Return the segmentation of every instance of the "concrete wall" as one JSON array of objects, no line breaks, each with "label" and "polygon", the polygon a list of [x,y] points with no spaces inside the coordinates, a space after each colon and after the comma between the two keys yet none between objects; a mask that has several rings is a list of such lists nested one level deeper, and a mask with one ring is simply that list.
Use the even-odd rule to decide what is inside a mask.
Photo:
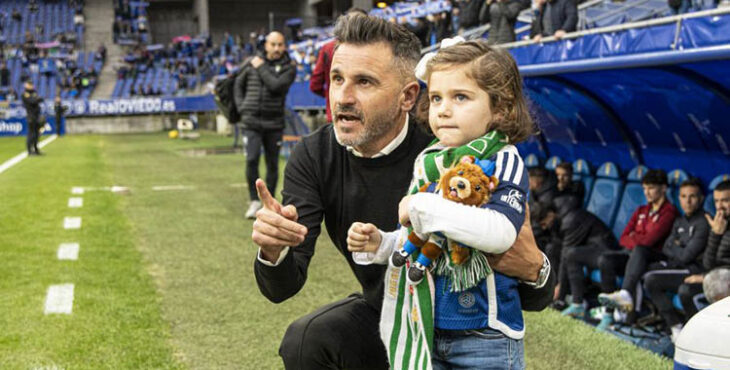
[{"label": "concrete wall", "polygon": [[308,0],[248,0],[244,1],[236,0],[209,0],[210,30],[215,42],[219,44],[225,31],[244,36],[244,40],[247,40],[247,36],[250,32],[269,31],[269,13],[274,12],[274,28],[282,30],[284,21],[289,18],[302,16],[304,8]]},{"label": "concrete wall", "polygon": [[186,34],[193,36],[198,34],[198,18],[195,14],[194,5],[193,1],[187,0],[169,1],[159,2],[151,1],[148,10],[150,27],[153,43],[159,43],[166,44],[170,43],[173,37]]},{"label": "concrete wall", "polygon": [[[185,113],[178,114],[125,116],[67,118],[66,125],[66,132],[69,134],[114,134],[135,133],[158,132],[165,130],[169,130],[176,127],[177,118],[189,118],[189,114]],[[198,123],[200,128],[207,129],[215,129],[215,116],[214,112],[198,113]]]}]

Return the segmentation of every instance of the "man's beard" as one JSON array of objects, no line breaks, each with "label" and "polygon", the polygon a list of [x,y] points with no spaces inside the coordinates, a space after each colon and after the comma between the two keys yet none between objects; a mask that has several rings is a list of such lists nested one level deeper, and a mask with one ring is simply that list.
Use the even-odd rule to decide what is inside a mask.
[{"label": "man's beard", "polygon": [[[393,105],[387,110],[379,110],[368,119],[361,114],[360,115],[363,128],[355,138],[344,138],[340,137],[337,126],[335,124],[335,136],[337,141],[340,145],[354,147],[367,147],[375,141],[383,136],[396,124],[395,119],[398,112],[398,105]],[[336,118],[338,113],[355,113],[353,108],[346,107],[337,107],[334,113]]]}]

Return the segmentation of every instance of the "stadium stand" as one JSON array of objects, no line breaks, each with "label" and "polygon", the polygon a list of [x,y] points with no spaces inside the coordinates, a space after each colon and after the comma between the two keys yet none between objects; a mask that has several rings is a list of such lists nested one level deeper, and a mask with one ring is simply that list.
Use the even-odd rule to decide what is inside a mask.
[{"label": "stadium stand", "polygon": [[619,239],[632,214],[638,207],[646,202],[641,182],[642,178],[648,169],[646,166],[640,165],[630,171],[626,178],[626,183],[624,187],[623,193],[620,198],[620,202],[612,228],[615,236]]},{"label": "stadium stand", "polygon": [[600,218],[608,226],[612,225],[619,203],[623,185],[618,168],[614,163],[606,162],[597,169],[595,181],[587,204],[586,209]]}]

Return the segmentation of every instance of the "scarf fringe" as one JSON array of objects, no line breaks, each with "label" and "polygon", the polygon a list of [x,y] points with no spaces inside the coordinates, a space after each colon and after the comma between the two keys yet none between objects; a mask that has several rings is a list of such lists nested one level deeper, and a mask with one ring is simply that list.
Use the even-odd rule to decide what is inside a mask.
[{"label": "scarf fringe", "polygon": [[448,249],[445,249],[441,256],[437,260],[433,271],[435,275],[444,276],[448,280],[451,292],[461,292],[472,288],[478,285],[478,283],[492,273],[491,268],[485,255],[479,251],[474,249],[470,249],[470,256],[463,264],[459,265],[454,264],[450,256]]}]

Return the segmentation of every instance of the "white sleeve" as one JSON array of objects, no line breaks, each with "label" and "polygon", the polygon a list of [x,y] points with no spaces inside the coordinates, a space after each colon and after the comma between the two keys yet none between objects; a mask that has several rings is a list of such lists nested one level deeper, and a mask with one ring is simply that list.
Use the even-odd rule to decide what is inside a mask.
[{"label": "white sleeve", "polygon": [[409,201],[409,215],[412,226],[419,233],[426,234],[436,232],[441,232],[448,238],[484,252],[498,254],[504,252],[514,244],[517,234],[514,226],[504,214],[491,209],[465,205],[448,200],[437,194],[431,193],[416,193]]},{"label": "white sleeve", "polygon": [[262,258],[261,253],[261,249],[259,248],[257,255],[257,257],[258,261],[267,266],[274,267],[278,266],[284,259],[288,253],[290,247],[285,247],[280,253],[278,258],[276,262],[273,263],[269,261]]},{"label": "white sleeve", "polygon": [[399,236],[400,230],[396,230],[391,232],[384,232],[379,230],[382,236],[380,244],[376,252],[352,252],[352,257],[354,262],[360,265],[381,264],[387,264],[389,258],[395,249]]}]

